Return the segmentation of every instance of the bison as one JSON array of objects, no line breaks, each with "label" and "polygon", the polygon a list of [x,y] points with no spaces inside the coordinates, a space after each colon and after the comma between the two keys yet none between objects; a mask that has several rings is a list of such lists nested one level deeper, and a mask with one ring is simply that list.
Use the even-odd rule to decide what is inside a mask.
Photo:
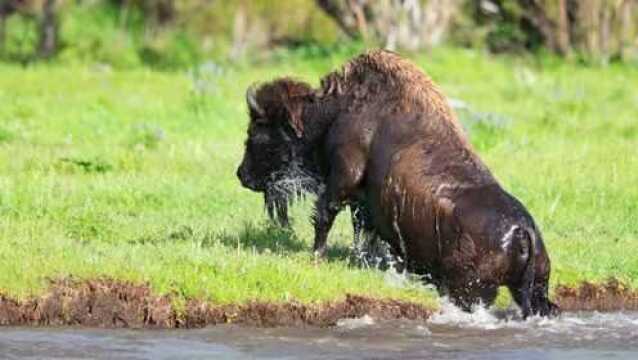
[{"label": "bison", "polygon": [[[237,171],[237,175],[244,187],[254,191],[263,193],[264,203],[269,218],[285,228],[290,226],[288,211],[290,204],[307,193],[317,194],[326,186],[323,182],[325,177],[321,175],[321,171],[312,157],[312,150],[304,155],[287,153],[280,148],[272,147],[267,144],[284,144],[292,139],[283,131],[275,132],[269,131],[260,120],[249,125],[249,138],[246,142],[246,155]],[[353,199],[350,204],[355,245],[361,243],[361,236],[365,231],[369,236],[369,240],[376,241],[369,213],[363,202]],[[254,89],[249,89],[247,96],[248,106],[251,119],[258,118],[263,110],[256,104],[253,93]],[[288,79],[269,85],[278,87],[287,86],[291,92],[296,84],[302,85]],[[325,247],[316,252],[323,255]],[[275,94],[281,90],[274,90]],[[276,117],[281,115],[271,114]],[[257,136],[251,137],[251,133]]]},{"label": "bison", "polygon": [[[244,186],[254,191],[263,193],[265,210],[270,220],[285,228],[290,228],[289,208],[297,199],[304,198],[307,193],[317,194],[323,186],[317,178],[305,176],[295,168],[291,168],[279,178],[269,177],[256,185],[250,182],[244,184]],[[353,229],[355,254],[362,265],[373,266],[384,269],[391,263],[397,263],[387,249],[386,244],[381,242],[375,234],[368,210],[363,202],[354,201],[349,204]],[[243,178],[239,168],[237,173],[237,177]]]},{"label": "bison", "polygon": [[246,97],[250,118],[244,157],[237,173],[242,185],[258,192],[298,174],[313,180],[318,194],[313,217],[315,230],[314,251],[319,256],[325,253],[327,236],[337,214],[346,204],[361,203],[375,233],[388,243],[410,272],[428,276],[442,294],[448,294],[455,303],[466,310],[481,301],[488,306],[493,303],[499,286],[507,286],[525,318],[533,313],[545,316],[558,313],[558,307],[548,299],[550,260],[540,232],[531,215],[519,201],[503,189],[474,151],[446,100],[435,84],[416,65],[392,52],[376,49],[352,59],[341,69],[324,76],[318,89],[287,77],[248,89]]}]

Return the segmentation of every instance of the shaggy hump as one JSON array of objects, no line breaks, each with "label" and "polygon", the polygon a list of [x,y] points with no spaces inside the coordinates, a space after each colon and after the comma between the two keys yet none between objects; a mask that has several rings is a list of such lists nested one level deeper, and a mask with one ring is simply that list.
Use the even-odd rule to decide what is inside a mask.
[{"label": "shaggy hump", "polygon": [[436,85],[420,68],[410,61],[402,58],[398,54],[385,50],[372,50],[353,59],[340,69],[325,76],[321,81],[320,96],[343,96],[350,99],[352,107],[356,108],[364,106],[368,106],[372,103],[380,103],[389,106],[390,110],[397,113],[421,112],[450,123],[459,134],[463,134],[462,128],[456,119],[445,98]]}]

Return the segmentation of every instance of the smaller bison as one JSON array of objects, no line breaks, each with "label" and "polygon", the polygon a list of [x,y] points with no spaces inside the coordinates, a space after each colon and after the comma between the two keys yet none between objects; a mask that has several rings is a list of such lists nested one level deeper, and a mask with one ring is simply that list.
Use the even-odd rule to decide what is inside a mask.
[{"label": "smaller bison", "polygon": [[247,91],[246,98],[250,114],[246,149],[238,174],[242,185],[256,191],[264,191],[299,174],[316,184],[317,198],[314,217],[315,233],[314,252],[320,256],[325,253],[327,236],[337,214],[346,204],[357,204],[363,209],[365,222],[382,239],[390,245],[393,252],[411,272],[428,276],[442,294],[448,294],[456,304],[467,310],[480,301],[488,305],[493,303],[499,286],[507,286],[525,318],[533,313],[545,316],[558,313],[558,307],[548,299],[550,261],[539,230],[532,217],[520,202],[503,189],[469,144],[460,125],[444,97],[430,79],[415,65],[392,52],[372,51],[350,61],[343,68],[324,77],[318,89],[286,77]]}]

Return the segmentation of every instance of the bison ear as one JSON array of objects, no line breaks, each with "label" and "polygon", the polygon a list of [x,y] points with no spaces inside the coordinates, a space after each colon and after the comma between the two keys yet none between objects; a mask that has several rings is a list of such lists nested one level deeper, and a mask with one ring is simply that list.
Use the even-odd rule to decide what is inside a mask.
[{"label": "bison ear", "polygon": [[288,112],[289,118],[289,123],[298,138],[302,138],[304,129],[302,116],[303,110],[303,102],[300,98],[286,104],[286,108]]}]

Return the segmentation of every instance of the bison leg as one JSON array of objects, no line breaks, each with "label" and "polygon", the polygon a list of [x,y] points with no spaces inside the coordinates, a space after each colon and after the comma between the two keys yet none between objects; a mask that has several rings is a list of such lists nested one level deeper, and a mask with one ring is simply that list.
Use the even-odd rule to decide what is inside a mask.
[{"label": "bison leg", "polygon": [[313,249],[316,256],[321,257],[325,255],[327,239],[328,234],[333,224],[335,218],[341,209],[338,203],[331,202],[325,192],[320,194],[315,207],[315,213],[313,218],[315,230],[315,236]]},{"label": "bison leg", "polygon": [[358,200],[350,203],[351,215],[351,219],[353,228],[354,238],[354,243],[359,244],[361,240],[361,236],[363,233],[372,234],[375,230],[371,216],[370,211],[365,202],[366,201]]},{"label": "bison leg", "polygon": [[[385,270],[399,258],[394,252],[389,243],[383,240],[376,231],[370,210],[365,200],[359,199],[351,203],[350,202],[351,216],[354,234],[353,249],[353,254],[361,266],[368,267],[375,267],[379,269]],[[401,271],[398,266],[395,268]]]},{"label": "bison leg", "polygon": [[314,221],[315,229],[314,251],[317,256],[324,256],[326,248],[327,237],[336,216],[342,208],[345,203],[355,200],[356,191],[362,179],[365,165],[365,158],[362,153],[355,149],[347,147],[338,150],[331,162],[332,168],[326,182],[326,188],[320,192],[315,207]]},{"label": "bison leg", "polygon": [[472,307],[475,305],[481,304],[484,306],[489,308],[494,302],[496,298],[498,291],[498,287],[494,286],[487,286],[466,291],[462,292],[453,292],[453,297],[454,303],[465,311],[469,312],[472,311]]},{"label": "bison leg", "polygon": [[546,283],[541,284],[535,284],[532,294],[531,302],[532,314],[538,314],[543,317],[548,316],[554,316],[559,315],[560,311],[559,307],[548,299],[548,287]]},{"label": "bison leg", "polygon": [[276,206],[276,208],[277,218],[283,227],[290,227],[290,225],[288,215],[287,199],[278,199]]},{"label": "bison leg", "polygon": [[357,245],[361,242],[361,234],[366,221],[364,212],[366,210],[357,202],[350,204],[351,214],[351,219],[353,228],[354,244]]},{"label": "bison leg", "polygon": [[531,297],[532,314],[538,314],[542,316],[557,316],[560,312],[559,307],[548,299],[549,278],[550,276],[551,267],[549,258],[543,243],[540,242],[541,249],[536,256],[535,264],[536,268],[535,275]]},{"label": "bison leg", "polygon": [[290,225],[288,215],[288,198],[284,195],[277,193],[272,194],[268,190],[264,194],[264,201],[269,218],[273,221],[277,221],[282,227],[288,228]]},{"label": "bison leg", "polygon": [[531,297],[530,290],[528,286],[524,286],[520,288],[509,287],[510,292],[513,298],[516,303],[520,308],[522,313],[523,319],[526,319],[532,312]]}]

